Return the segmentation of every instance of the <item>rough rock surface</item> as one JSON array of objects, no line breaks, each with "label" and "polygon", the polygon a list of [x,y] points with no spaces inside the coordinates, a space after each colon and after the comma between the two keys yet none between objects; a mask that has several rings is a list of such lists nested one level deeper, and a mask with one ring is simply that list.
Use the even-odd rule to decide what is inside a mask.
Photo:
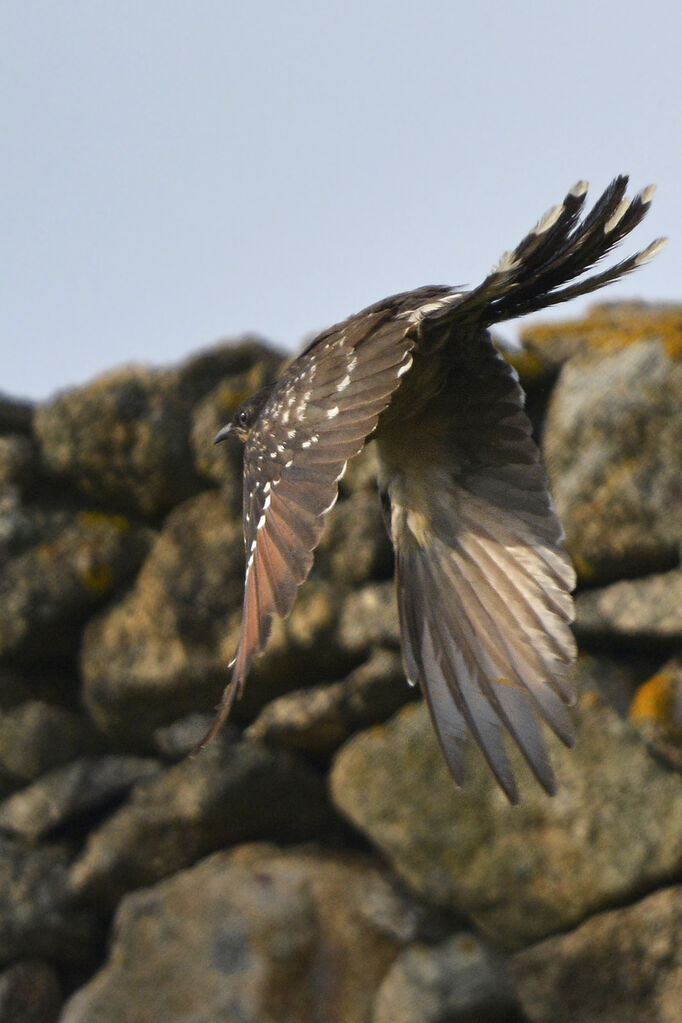
[{"label": "rough rock surface", "polygon": [[125,368],[103,376],[86,386],[64,392],[36,410],[35,430],[46,470],[73,483],[85,497],[154,518],[201,489],[189,442],[193,406],[215,387],[218,378],[243,371],[257,360],[263,349],[251,339],[241,346],[225,345],[196,356],[175,370],[152,370],[142,367]]},{"label": "rough rock surface", "polygon": [[36,543],[7,562],[0,577],[0,655],[31,661],[46,661],[59,655],[71,653],[77,645],[81,628],[88,615],[106,601],[118,587],[134,573],[147,551],[150,540],[149,529],[135,527],[122,515],[83,510],[63,515],[63,527],[40,537]]},{"label": "rough rock surface", "polygon": [[582,580],[592,582],[669,567],[677,563],[682,537],[682,483],[679,454],[682,447],[682,359],[670,355],[662,341],[644,340],[611,354],[591,353],[569,361],[562,371],[550,403],[544,433],[544,452],[550,474],[557,511],[566,531],[567,546]]},{"label": "rough rock surface", "polygon": [[678,1023],[682,1004],[682,887],[676,886],[656,893],[630,906],[594,916],[572,932],[551,938],[515,956],[512,962],[512,976],[529,1023],[593,1023],[598,1020],[602,1023]]},{"label": "rough rock surface", "polygon": [[[568,752],[555,741],[551,748],[559,783],[558,796],[549,799],[526,775],[520,807],[509,807],[476,750],[470,750],[467,786],[456,792],[443,762],[424,706],[405,708],[388,724],[357,735],[338,752],[331,776],[331,793],[336,806],[377,845],[411,887],[433,903],[467,915],[495,946],[519,947],[573,925],[592,912],[632,897],[682,872],[682,786],[678,777],[652,757],[634,727],[623,721],[592,692],[587,692],[579,707],[577,748]],[[513,755],[513,763],[521,770],[520,756]]]},{"label": "rough rock surface", "polygon": [[0,966],[22,957],[38,956],[58,964],[79,964],[90,963],[101,938],[101,929],[94,912],[77,904],[68,885],[68,850],[59,846],[47,846],[35,849],[24,843],[0,836]]},{"label": "rough rock surface", "polygon": [[646,643],[658,642],[682,644],[682,569],[675,569],[668,572],[633,580],[623,580],[602,588],[587,591],[579,595],[576,602],[576,628],[584,637],[599,638],[611,637],[622,641]]},{"label": "rough rock surface", "polygon": [[378,649],[343,681],[329,685],[311,687],[286,694],[268,704],[247,731],[249,737],[287,748],[296,749],[317,757],[326,757],[359,728],[386,719],[408,700],[416,697],[418,693],[407,685],[398,651]]},{"label": "rough rock surface", "polygon": [[72,890],[91,901],[112,905],[125,892],[155,881],[195,862],[198,858],[222,846],[266,837],[288,842],[331,836],[336,825],[325,802],[322,781],[304,764],[284,751],[271,751],[256,742],[215,742],[194,759],[186,759],[155,778],[136,784],[128,801],[91,833],[84,850],[71,871]]},{"label": "rough rock surface", "polygon": [[249,846],[218,853],[193,868],[147,890],[128,896],[119,908],[110,960],[100,973],[68,1002],[60,1023],[150,1023],[159,1019],[174,1023],[213,1023],[236,1020],[275,1023],[367,1023],[375,990],[399,950],[428,926],[428,912],[412,899],[396,890],[388,876],[372,862],[356,856],[332,856],[312,850],[284,852],[270,846]]},{"label": "rough rock surface", "polygon": [[4,791],[9,791],[35,779],[45,771],[74,760],[78,756],[94,752],[99,745],[99,741],[86,717],[69,709],[40,700],[28,700],[6,710],[0,710],[0,769],[11,782]]},{"label": "rough rock surface", "polygon": [[385,976],[376,999],[372,1023],[517,1023],[522,1023],[515,996],[500,959],[469,933],[457,933],[438,946],[431,947],[415,943],[399,955]]},{"label": "rough rock surface", "polygon": [[0,828],[34,842],[66,823],[120,798],[135,782],[158,773],[159,763],[149,758],[118,756],[97,757],[84,757],[44,775],[31,785],[0,803]]},{"label": "rough rock surface", "polygon": [[35,958],[27,958],[15,962],[0,973],[0,1021],[7,1023],[56,1023],[62,1000],[60,983],[55,969],[47,963]]}]

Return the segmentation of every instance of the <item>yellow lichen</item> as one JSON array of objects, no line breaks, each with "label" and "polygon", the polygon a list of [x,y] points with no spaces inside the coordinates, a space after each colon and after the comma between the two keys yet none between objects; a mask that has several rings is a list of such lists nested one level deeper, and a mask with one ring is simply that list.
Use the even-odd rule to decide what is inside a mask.
[{"label": "yellow lichen", "polygon": [[540,348],[558,339],[582,341],[586,349],[616,350],[640,341],[657,339],[661,341],[669,358],[674,361],[682,358],[682,307],[651,308],[639,303],[620,305],[599,305],[592,308],[583,319],[526,327],[521,334],[521,342]]},{"label": "yellow lichen", "polygon": [[661,672],[646,680],[637,690],[630,705],[629,716],[632,721],[650,720],[665,725],[669,724],[672,710],[672,699],[671,690],[672,676],[666,672]]}]

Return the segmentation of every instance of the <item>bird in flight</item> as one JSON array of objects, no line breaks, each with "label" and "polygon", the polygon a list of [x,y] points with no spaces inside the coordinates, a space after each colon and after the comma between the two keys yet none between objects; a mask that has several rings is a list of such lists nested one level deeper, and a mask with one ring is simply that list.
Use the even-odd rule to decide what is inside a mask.
[{"label": "bird in flight", "polygon": [[575,741],[566,706],[576,699],[566,673],[576,654],[571,629],[575,574],[562,545],[563,533],[553,507],[516,373],[495,349],[489,326],[592,292],[631,272],[662,248],[662,239],[607,269],[582,277],[642,220],[653,198],[654,186],[626,198],[627,176],[618,176],[581,220],[588,183],[578,182],[474,290],[432,285],[389,297],[319,334],[283,371],[275,384],[246,401],[215,441],[235,433],[244,443],[243,509],[246,562],[243,619],[232,675],[205,743],[219,731],[241,691],[253,661],[266,645],[273,615],[286,617],[305,578],[349,459],[358,454],[370,435],[377,441],[379,490],[386,524],[395,552],[395,574],[404,666],[408,680],[423,691],[447,765],[456,783],[461,784],[465,738],[471,733],[511,803],[519,802],[518,789],[506,750],[505,731],[512,736],[542,787],[552,795],[556,782],[537,720],[542,718],[568,747]]}]

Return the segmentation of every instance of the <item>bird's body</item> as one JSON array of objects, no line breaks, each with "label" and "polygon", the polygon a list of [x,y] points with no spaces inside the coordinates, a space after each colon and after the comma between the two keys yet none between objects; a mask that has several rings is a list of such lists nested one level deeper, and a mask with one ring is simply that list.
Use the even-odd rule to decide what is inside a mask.
[{"label": "bird's body", "polygon": [[606,271],[571,285],[642,219],[654,190],[648,189],[632,200],[624,199],[627,178],[617,178],[582,222],[578,220],[587,188],[581,181],[476,289],[467,292],[439,285],[389,297],[319,335],[285,370],[272,389],[247,402],[217,440],[234,428],[246,443],[244,469],[244,524],[247,562],[242,630],[233,670],[212,735],[224,721],[256,655],[265,647],[273,614],[286,616],[311,566],[315,548],[348,460],[374,435],[379,457],[379,491],[396,558],[396,586],[406,675],[424,691],[446,761],[455,780],[461,782],[462,743],[471,732],[511,802],[519,798],[504,742],[504,730],[513,736],[542,786],[551,793],[556,785],[535,715],[544,719],[567,745],[574,741],[565,705],[574,699],[565,674],[576,653],[571,631],[573,572],[566,554],[516,375],[494,347],[487,328],[494,323],[592,291],[629,272],[655,252],[657,244]]}]

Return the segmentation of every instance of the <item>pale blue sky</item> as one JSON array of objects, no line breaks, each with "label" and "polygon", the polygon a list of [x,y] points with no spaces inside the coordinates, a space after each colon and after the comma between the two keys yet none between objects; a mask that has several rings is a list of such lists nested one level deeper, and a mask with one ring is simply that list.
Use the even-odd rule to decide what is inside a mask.
[{"label": "pale blue sky", "polygon": [[427,283],[474,283],[578,178],[589,178],[595,195],[619,171],[630,171],[635,189],[656,180],[660,188],[650,216],[635,236],[641,248],[656,235],[671,235],[671,244],[649,267],[609,292],[610,296],[682,299],[678,262],[682,235],[682,150],[680,140],[682,14],[673,2],[540,3],[348,0],[341,4],[294,0],[157,2],[5,0],[0,13],[0,138],[3,151],[0,390],[40,397],[125,361],[170,362],[218,338],[253,329],[292,349],[308,334],[389,293]]}]

